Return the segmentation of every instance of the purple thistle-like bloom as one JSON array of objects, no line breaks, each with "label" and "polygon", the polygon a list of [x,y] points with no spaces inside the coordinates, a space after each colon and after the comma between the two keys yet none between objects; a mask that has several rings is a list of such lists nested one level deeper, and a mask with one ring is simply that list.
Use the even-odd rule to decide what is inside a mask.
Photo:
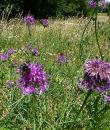
[{"label": "purple thistle-like bloom", "polygon": [[106,62],[100,60],[92,59],[94,60],[90,60],[85,63],[84,68],[85,66],[85,71],[83,79],[80,80],[79,85],[80,88],[90,90],[94,90],[99,92],[103,92],[108,91],[110,90],[110,64]]},{"label": "purple thistle-like bloom", "polygon": [[23,94],[30,94],[34,93],[41,94],[47,90],[48,88],[47,78],[46,74],[41,65],[32,63],[33,64],[28,63],[30,64],[25,64],[21,65],[20,70],[20,76],[19,85]]},{"label": "purple thistle-like bloom", "polygon": [[7,61],[9,59],[9,55],[6,53],[2,53],[4,54],[0,54],[0,59],[3,61]]},{"label": "purple thistle-like bloom", "polygon": [[14,49],[13,48],[9,48],[11,49],[7,49],[9,50],[5,53],[0,54],[0,59],[3,61],[7,61],[9,59],[9,55],[10,56],[14,53]]},{"label": "purple thistle-like bloom", "polygon": [[31,51],[32,55],[37,56],[38,56],[38,50],[35,48],[33,48],[29,51]]},{"label": "purple thistle-like bloom", "polygon": [[41,22],[44,27],[48,27],[49,23],[48,19],[41,19]]},{"label": "purple thistle-like bloom", "polygon": [[24,17],[24,20],[27,25],[34,25],[35,24],[35,20],[33,16],[32,15],[28,15]]},{"label": "purple thistle-like bloom", "polygon": [[31,52],[33,54],[31,55],[38,56],[39,54],[38,49],[37,48],[33,48],[31,44],[27,44],[29,45],[26,45],[26,50]]},{"label": "purple thistle-like bloom", "polygon": [[36,93],[36,90],[34,86],[26,86],[28,87],[23,87],[21,88],[22,92],[22,94],[26,95],[30,95],[31,94]]},{"label": "purple thistle-like bloom", "polygon": [[96,77],[100,76],[101,79],[109,79],[110,77],[110,64],[101,60],[98,60],[95,59],[87,61],[84,65],[85,71],[86,72],[91,76],[95,76]]},{"label": "purple thistle-like bloom", "polygon": [[58,62],[61,63],[67,63],[67,61],[68,63],[67,58],[64,54],[65,53],[60,53],[57,59]]},{"label": "purple thistle-like bloom", "polygon": [[79,85],[80,89],[89,90],[91,90],[99,92],[105,92],[110,90],[110,80],[106,79],[107,80],[103,79],[104,80],[100,79],[99,75],[98,77],[92,76],[91,76],[87,73],[85,73],[84,76],[84,78],[79,81]]},{"label": "purple thistle-like bloom", "polygon": [[107,2],[104,1],[106,0],[100,0],[99,5],[100,8],[103,9],[107,8]]},{"label": "purple thistle-like bloom", "polygon": [[13,48],[9,48],[7,52],[8,55],[10,55],[14,53],[15,52]]},{"label": "purple thistle-like bloom", "polygon": [[104,102],[107,104],[110,103],[110,96],[105,94],[106,95],[103,95]]},{"label": "purple thistle-like bloom", "polygon": [[85,72],[83,79],[81,78],[79,81],[79,88],[85,90],[93,90],[94,87],[90,76],[86,73]]},{"label": "purple thistle-like bloom", "polygon": [[96,8],[97,3],[96,0],[89,0],[88,5],[90,8]]},{"label": "purple thistle-like bloom", "polygon": [[[98,5],[101,9],[105,9],[107,6],[107,2],[106,4],[105,0],[100,0],[98,1]],[[89,0],[88,5],[90,8],[96,8],[97,6],[97,1],[95,0]]]}]

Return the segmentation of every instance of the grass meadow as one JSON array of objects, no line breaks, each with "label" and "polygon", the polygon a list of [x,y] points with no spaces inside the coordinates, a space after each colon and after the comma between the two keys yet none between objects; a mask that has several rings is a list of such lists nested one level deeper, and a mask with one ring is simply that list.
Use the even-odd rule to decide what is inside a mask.
[{"label": "grass meadow", "polygon": [[[23,20],[19,18],[15,18],[10,20],[2,19],[0,22],[0,54],[6,52],[9,48],[13,48],[15,51],[15,53],[11,55],[7,61],[0,60],[0,130],[110,130],[110,113],[109,109],[104,110],[106,105],[103,100],[99,93],[96,92],[91,94],[86,103],[86,104],[81,112],[79,112],[82,105],[87,94],[87,91],[80,90],[78,86],[79,79],[82,78],[84,70],[83,66],[86,60],[91,59],[100,58],[95,36],[94,21],[92,20],[90,21],[82,38],[82,34],[90,18],[78,18],[74,17],[66,20],[49,20],[49,25],[46,29],[37,21],[35,25],[31,26],[31,35],[29,35],[27,27]],[[21,64],[26,62],[35,62],[41,64],[46,72],[48,76],[48,82],[49,86],[47,91],[40,95],[35,95],[35,98],[33,98],[33,94],[29,95],[25,95],[21,94],[20,90],[17,86],[17,81],[19,78],[19,74],[17,73],[17,69]],[[110,61],[110,21],[108,17],[104,16],[99,16],[97,27],[98,29],[98,38],[101,50],[105,61]],[[39,56],[34,56],[29,52],[26,51],[26,45],[30,43],[33,47],[38,49]],[[67,57],[68,63],[58,63],[57,58],[60,53],[62,53]],[[9,87],[7,84],[8,81],[13,81],[13,87]]]}]

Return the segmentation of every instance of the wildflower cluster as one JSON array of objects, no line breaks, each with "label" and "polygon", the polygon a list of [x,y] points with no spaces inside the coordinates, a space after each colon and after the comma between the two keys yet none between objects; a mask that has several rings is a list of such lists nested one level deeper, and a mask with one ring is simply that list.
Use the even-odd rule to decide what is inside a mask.
[{"label": "wildflower cluster", "polygon": [[20,71],[19,70],[20,74],[20,78],[18,84],[23,94],[27,94],[28,95],[33,93],[40,94],[41,94],[47,90],[48,88],[47,78],[46,73],[43,69],[41,65],[33,63],[30,63],[28,64],[25,63],[21,65],[19,69]]},{"label": "wildflower cluster", "polygon": [[60,53],[58,56],[57,61],[60,63],[67,63],[67,61],[68,63],[67,58],[64,54],[65,53]]},{"label": "wildflower cluster", "polygon": [[48,19],[41,19],[41,23],[44,27],[48,27],[49,23]]},{"label": "wildflower cluster", "polygon": [[7,52],[3,53],[0,54],[0,59],[3,61],[7,61],[11,55],[15,52],[13,48],[9,48]]},{"label": "wildflower cluster", "polygon": [[80,80],[80,85],[79,85],[81,89],[83,89],[95,91],[100,92],[104,97],[105,102],[107,102],[109,98],[108,99],[108,95],[107,95],[110,89],[110,63],[105,62],[101,60],[98,60],[95,59],[87,61],[84,65],[85,70],[83,79]]},{"label": "wildflower cluster", "polygon": [[[28,15],[24,17],[24,21],[29,28],[30,26],[35,24],[36,20],[35,19],[32,15]],[[45,18],[40,20],[41,24],[45,27],[44,28],[49,26],[49,22],[48,19]]]},{"label": "wildflower cluster", "polygon": [[35,20],[33,16],[32,15],[28,15],[24,17],[24,22],[28,25],[34,25],[35,24]]},{"label": "wildflower cluster", "polygon": [[97,3],[98,5],[101,9],[105,9],[107,5],[108,4],[104,1],[106,0],[89,0],[88,5],[90,8],[96,8],[97,7]]}]

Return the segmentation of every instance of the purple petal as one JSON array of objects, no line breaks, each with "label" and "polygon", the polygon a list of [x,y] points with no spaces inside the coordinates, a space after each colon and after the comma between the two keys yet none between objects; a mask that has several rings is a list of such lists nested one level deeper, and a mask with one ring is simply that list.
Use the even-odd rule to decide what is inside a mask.
[{"label": "purple petal", "polygon": [[9,57],[10,56],[6,53],[0,55],[0,59],[3,61],[7,61]]},{"label": "purple petal", "polygon": [[106,95],[103,95],[104,101],[106,103],[110,103],[110,96]]},{"label": "purple petal", "polygon": [[28,95],[35,93],[36,93],[36,91],[35,87],[31,86],[26,86],[28,87],[22,87],[21,91],[22,91],[23,94]]}]

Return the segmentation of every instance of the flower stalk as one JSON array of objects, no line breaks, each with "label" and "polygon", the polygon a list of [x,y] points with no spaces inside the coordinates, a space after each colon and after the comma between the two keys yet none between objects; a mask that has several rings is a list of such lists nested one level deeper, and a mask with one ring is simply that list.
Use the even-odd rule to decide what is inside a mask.
[{"label": "flower stalk", "polygon": [[98,34],[97,25],[97,21],[98,9],[98,1],[97,4],[97,8],[94,10],[96,10],[95,13],[95,33],[97,46],[99,51],[100,57],[103,61],[103,56],[100,46],[98,38]]}]

